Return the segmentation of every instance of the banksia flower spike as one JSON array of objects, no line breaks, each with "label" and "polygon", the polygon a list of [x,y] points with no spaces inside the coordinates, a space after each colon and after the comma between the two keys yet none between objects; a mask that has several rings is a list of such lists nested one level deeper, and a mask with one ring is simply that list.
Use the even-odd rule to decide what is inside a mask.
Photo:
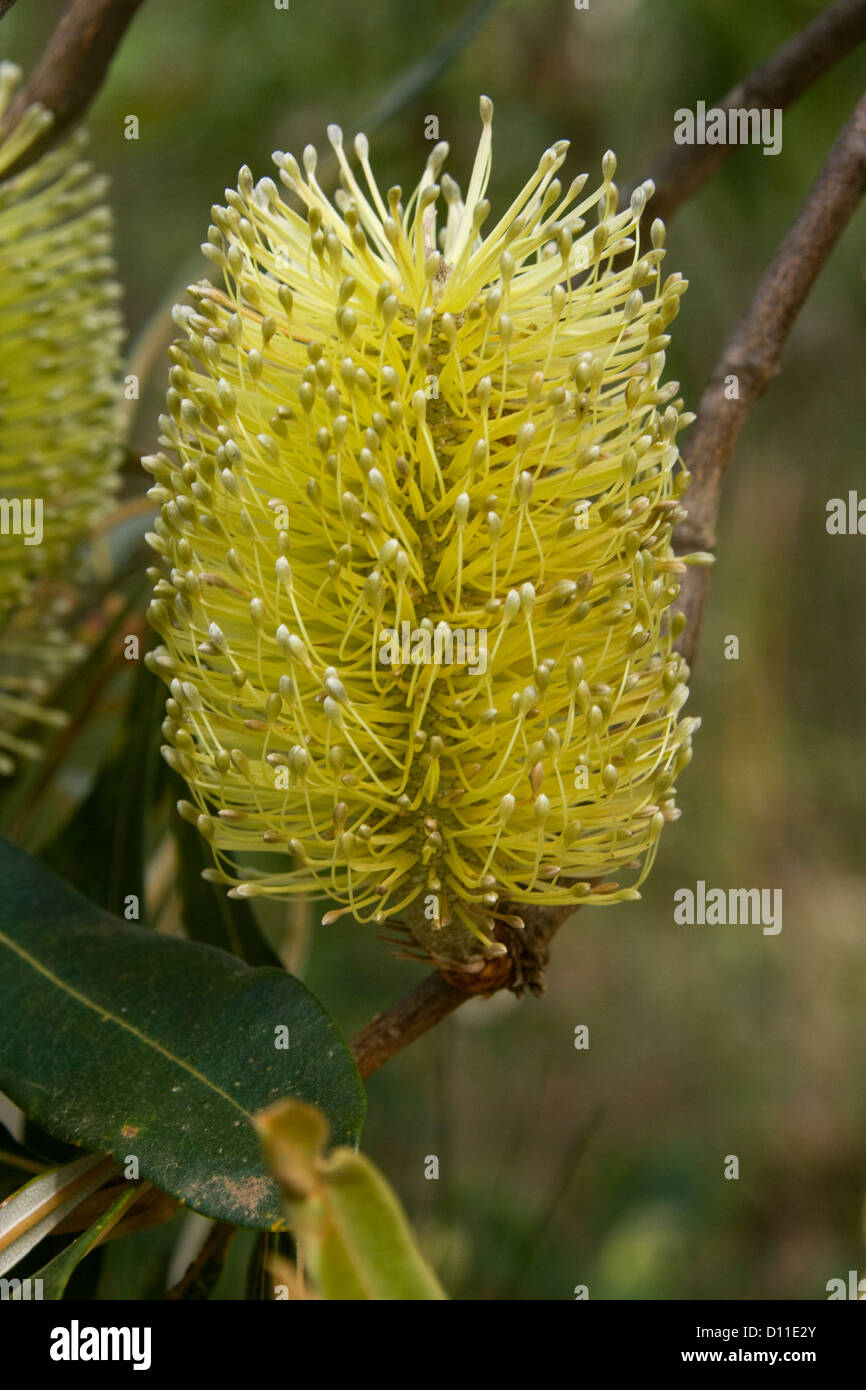
[{"label": "banksia flower spike", "polygon": [[614,155],[605,155],[601,187],[584,195],[585,176],[562,188],[566,141],[547,149],[528,183],[486,236],[493,105],[481,98],[482,134],[466,197],[441,169],[448,149],[438,144],[405,208],[398,187],[379,193],[363,135],[354,142],[361,175],[352,172],[339,127],[328,128],[343,184],[331,201],[317,182],[315,150],[273,156],[293,205],[245,169],[214,215],[205,252],[223,270],[225,289],[198,283],[175,319],[185,335],[174,347],[160,453],[146,461],[162,511],[150,542],[162,558],[149,615],[162,640],[149,659],[169,685],[164,755],[191,789],[180,810],[211,841],[219,868],[209,872],[241,896],[322,892],[361,921],[399,920],[439,963],[505,951],[494,935],[518,903],[561,905],[634,899],[655,855],[661,826],[675,818],[674,778],[689,759],[694,720],[679,720],[688,671],[671,644],[679,628],[669,613],[682,567],[670,548],[686,481],[675,439],[686,422],[674,382],[660,385],[668,329],[686,284],[676,274],[661,282],[664,228],[655,222],[649,248],[638,245],[648,185],[618,212]]},{"label": "banksia flower spike", "polygon": [[[120,292],[112,277],[110,214],[102,204],[106,184],[80,156],[87,137],[80,131],[18,172],[8,172],[53,119],[47,110],[34,104],[12,128],[0,133],[0,494],[0,773],[14,771],[14,755],[35,756],[39,747],[17,736],[16,727],[26,721],[58,722],[60,716],[38,704],[48,687],[77,651],[57,623],[66,608],[77,548],[110,504],[121,459],[117,417],[119,356],[122,328],[117,302]],[[0,126],[21,73],[12,64],[0,64]]]}]

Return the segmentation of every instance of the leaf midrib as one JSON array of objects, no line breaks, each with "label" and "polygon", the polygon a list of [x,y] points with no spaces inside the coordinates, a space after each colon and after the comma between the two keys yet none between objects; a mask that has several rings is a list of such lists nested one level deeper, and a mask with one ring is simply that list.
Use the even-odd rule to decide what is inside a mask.
[{"label": "leaf midrib", "polygon": [[144,1044],[181,1068],[207,1088],[226,1101],[252,1123],[252,1114],[227,1093],[182,1058],[174,1054],[126,1020],[119,1017],[110,1010],[92,1000],[56,975],[1,930],[0,941],[35,970],[59,989],[102,1018],[110,1020]]}]

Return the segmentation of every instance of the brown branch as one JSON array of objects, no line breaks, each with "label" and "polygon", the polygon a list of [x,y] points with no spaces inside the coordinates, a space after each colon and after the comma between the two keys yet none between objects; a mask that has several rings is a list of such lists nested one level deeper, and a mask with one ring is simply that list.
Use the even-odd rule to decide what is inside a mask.
[{"label": "brown branch", "polygon": [[482,962],[479,957],[470,967],[447,967],[428,976],[408,995],[374,1018],[355,1036],[350,1046],[362,1077],[366,1077],[471,998],[485,997],[505,987],[520,996],[526,987],[536,994],[543,993],[543,972],[548,962],[550,942],[562,923],[578,909],[574,906],[549,908],[521,906],[515,909],[526,924],[522,930],[500,926],[496,936],[509,946],[508,955]]},{"label": "brown branch", "polygon": [[[688,494],[688,518],[676,532],[675,545],[680,555],[694,549],[713,550],[721,486],[728,463],[749,412],[778,372],[778,363],[793,324],[814,283],[866,189],[866,99],[864,95],[837,140],[793,224],[776,251],[743,318],[728,339],[700,403],[697,422],[686,455],[693,481]],[[684,578],[678,606],[686,614],[687,624],[681,645],[688,661],[693,661],[710,570],[691,567]],[[731,377],[737,378],[738,398],[726,399],[724,382]]]},{"label": "brown branch", "polygon": [[[866,0],[839,0],[783,46],[766,62],[713,104],[722,109],[782,109],[792,104],[816,80],[866,39]],[[733,145],[679,145],[672,143],[653,159],[645,176],[654,180],[655,192],[648,204],[646,217],[668,219],[679,205],[695,194],[730,154]]]},{"label": "brown branch", "polygon": [[49,40],[40,62],[27,82],[10,103],[3,121],[4,129],[12,128],[31,104],[38,103],[50,110],[55,118],[49,129],[32,144],[3,177],[8,177],[30,164],[81,118],[101,86],[116,50],[142,0],[71,0]]},{"label": "brown branch", "polygon": [[449,984],[437,970],[426,977],[406,996],[372,1019],[352,1040],[351,1049],[362,1078],[366,1078],[391,1057],[414,1041],[472,996]]}]

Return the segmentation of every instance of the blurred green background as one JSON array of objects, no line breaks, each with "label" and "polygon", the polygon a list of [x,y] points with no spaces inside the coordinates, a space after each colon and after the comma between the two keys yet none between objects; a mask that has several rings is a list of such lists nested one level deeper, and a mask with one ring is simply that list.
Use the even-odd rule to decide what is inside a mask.
[{"label": "blurred green background", "polygon": [[[688,712],[703,716],[693,764],[680,781],[681,822],[667,831],[642,903],[584,910],[557,937],[546,998],[471,1004],[372,1078],[364,1147],[393,1182],[452,1296],[468,1299],[569,1299],[582,1283],[594,1298],[824,1298],[827,1280],[865,1267],[866,1117],[863,692],[866,687],[866,540],[825,533],[826,501],[863,485],[864,210],[860,209],[821,277],[785,349],[782,374],[751,416],[726,480],[715,572]],[[261,176],[274,149],[326,148],[326,123],[369,130],[379,181],[413,187],[429,151],[424,118],[433,113],[452,151],[448,166],[464,186],[479,130],[478,93],[495,100],[493,209],[510,200],[554,138],[572,139],[572,171],[597,173],[606,148],[616,149],[622,182],[640,177],[657,149],[672,139],[674,109],[718,97],[823,8],[803,0],[594,0],[581,12],[568,0],[424,4],[295,0],[285,12],[262,0],[146,0],[89,119],[93,159],[110,174],[129,333],[151,375],[131,431],[135,448],[152,451],[165,376],[166,308],[207,266],[196,250],[208,231],[209,209],[245,162]],[[690,280],[667,366],[694,408],[715,358],[863,87],[863,51],[848,58],[785,114],[782,154],[742,148],[671,224],[666,266]],[[421,968],[395,960],[369,930],[341,923],[296,943],[309,982],[349,1034],[415,982]],[[685,927],[673,924],[673,891],[703,878],[709,886],[783,888],[784,930],[774,938],[751,926]],[[0,25],[0,54],[30,68],[62,6],[54,0],[21,0]],[[38,849],[98,901],[112,896],[71,829]],[[123,139],[126,115],[140,117],[140,140]],[[724,660],[726,635],[739,636],[740,660]],[[147,482],[130,468],[126,493],[141,496]],[[576,1025],[589,1026],[589,1050],[574,1049]],[[426,1156],[439,1156],[439,1181],[424,1179]],[[728,1154],[740,1159],[739,1181],[722,1176]],[[138,798],[142,790],[119,779],[117,797]]]}]

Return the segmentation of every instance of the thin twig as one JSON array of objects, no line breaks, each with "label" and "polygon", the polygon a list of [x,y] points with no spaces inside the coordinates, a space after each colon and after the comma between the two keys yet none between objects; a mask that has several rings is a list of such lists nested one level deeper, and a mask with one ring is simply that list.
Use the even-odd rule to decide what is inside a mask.
[{"label": "thin twig", "polygon": [[208,1298],[219,1277],[231,1243],[237,1233],[237,1227],[225,1222],[217,1222],[211,1229],[201,1250],[182,1277],[163,1297],[167,1300],[183,1300],[200,1301]]},{"label": "thin twig", "polygon": [[[866,95],[862,98],[835,144],[793,224],[776,251],[743,318],[728,339],[699,405],[697,422],[686,452],[693,481],[687,494],[688,518],[676,532],[675,547],[682,554],[694,549],[712,551],[722,482],[736,442],[752,407],[778,372],[778,363],[793,324],[816,279],[866,190]],[[685,574],[677,606],[688,616],[681,647],[689,663],[694,658],[710,570],[691,566]],[[724,387],[735,377],[738,396],[728,400]]]},{"label": "thin twig", "polygon": [[543,972],[549,958],[550,942],[561,925],[577,910],[576,906],[549,908],[520,905],[519,913],[525,924],[522,930],[501,927],[496,933],[509,944],[509,954],[486,962],[482,969],[446,968],[428,976],[406,996],[375,1017],[355,1036],[350,1046],[361,1075],[365,1078],[469,999],[488,996],[505,987],[520,995],[526,987],[538,995],[543,991]]},{"label": "thin twig", "polygon": [[[792,104],[814,82],[866,39],[866,0],[838,0],[784,45],[766,62],[713,104],[719,109],[782,109]],[[678,207],[698,191],[730,154],[733,147],[728,145],[679,145],[672,142],[652,160],[645,176],[654,180],[655,192],[647,206],[646,216],[651,220],[657,217],[667,220]]]},{"label": "thin twig", "polygon": [[22,155],[3,177],[9,177],[34,161],[84,114],[102,84],[116,50],[142,0],[71,0],[50,38],[40,61],[27,82],[10,103],[3,121],[3,128],[12,128],[30,104],[39,103],[54,114],[54,122]]},{"label": "thin twig", "polygon": [[438,971],[426,977],[407,995],[382,1013],[375,1016],[352,1040],[351,1050],[363,1078],[367,1077],[389,1059],[438,1023],[467,1000],[470,996],[447,982]]}]

